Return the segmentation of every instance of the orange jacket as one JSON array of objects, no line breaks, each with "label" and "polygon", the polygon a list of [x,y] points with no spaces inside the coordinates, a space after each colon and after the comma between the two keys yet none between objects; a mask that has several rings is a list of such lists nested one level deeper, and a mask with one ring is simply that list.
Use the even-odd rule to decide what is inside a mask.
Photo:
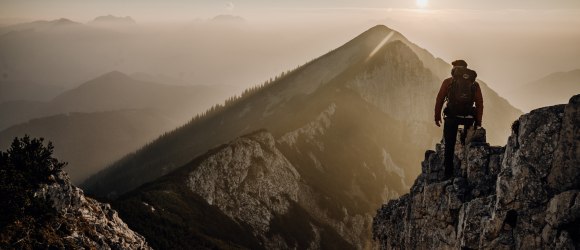
[{"label": "orange jacket", "polygon": [[[452,83],[452,79],[451,77],[444,80],[439,91],[436,99],[435,110],[435,121],[441,121],[441,111],[450,86]],[[480,86],[477,82],[475,82],[476,88],[475,95],[474,99],[476,107],[476,115],[475,120],[477,125],[481,126],[482,122],[483,108],[484,108],[483,103],[483,98]]]}]

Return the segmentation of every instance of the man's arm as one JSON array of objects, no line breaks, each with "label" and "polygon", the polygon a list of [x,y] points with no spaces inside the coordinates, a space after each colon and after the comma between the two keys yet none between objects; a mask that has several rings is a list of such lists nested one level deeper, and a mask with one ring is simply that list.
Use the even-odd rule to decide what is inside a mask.
[{"label": "man's arm", "polygon": [[434,119],[437,126],[440,126],[441,118],[441,112],[443,104],[444,104],[445,98],[447,96],[448,88],[452,81],[451,78],[446,78],[442,83],[440,89],[436,98],[435,108]]},{"label": "man's arm", "polygon": [[476,108],[476,120],[475,125],[477,126],[481,126],[482,124],[483,108],[484,110],[483,98],[481,89],[478,83],[476,81],[475,85],[476,85],[475,97],[474,97]]}]

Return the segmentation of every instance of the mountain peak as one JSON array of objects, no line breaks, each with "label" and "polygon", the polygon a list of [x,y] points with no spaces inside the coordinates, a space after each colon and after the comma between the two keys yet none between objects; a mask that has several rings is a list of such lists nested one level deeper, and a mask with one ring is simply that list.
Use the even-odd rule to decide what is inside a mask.
[{"label": "mountain peak", "polygon": [[376,25],[369,29],[367,32],[380,32],[387,33],[393,31],[393,30],[386,26],[381,24],[377,25]]},{"label": "mountain peak", "polygon": [[385,45],[396,40],[406,40],[400,33],[383,25],[376,25],[362,33],[346,44],[357,46],[363,46],[369,49],[375,53]]},{"label": "mountain peak", "polygon": [[57,19],[49,22],[52,24],[55,25],[73,25],[80,24],[78,23],[66,18],[59,18],[61,19]]},{"label": "mountain peak", "polygon": [[76,25],[80,25],[80,23],[72,21],[72,20],[65,18],[60,18],[58,19],[51,20],[49,21],[45,20],[41,20],[35,21],[28,23],[19,24],[12,26],[15,27],[23,26],[27,27],[31,25],[36,26],[46,27],[55,26],[61,26]]},{"label": "mountain peak", "polygon": [[246,21],[243,17],[231,15],[217,15],[210,20],[211,22],[226,23],[243,23]]},{"label": "mountain peak", "polygon": [[396,34],[400,34],[400,33],[384,25],[377,25],[375,26],[374,26],[362,33],[360,36],[375,36],[384,37],[382,38],[389,36],[392,32],[392,35],[391,36]]},{"label": "mountain peak", "polygon": [[99,16],[90,22],[88,23],[95,24],[114,24],[129,25],[136,24],[136,22],[132,17],[128,16],[123,17],[119,17],[109,14],[110,15],[103,16]]},{"label": "mountain peak", "polygon": [[119,71],[115,70],[104,74],[96,78],[95,80],[98,79],[130,79],[130,76],[127,75]]}]

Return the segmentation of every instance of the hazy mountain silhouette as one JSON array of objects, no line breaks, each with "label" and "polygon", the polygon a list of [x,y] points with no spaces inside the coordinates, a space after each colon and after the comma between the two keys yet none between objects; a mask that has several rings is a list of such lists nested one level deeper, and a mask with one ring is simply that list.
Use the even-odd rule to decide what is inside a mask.
[{"label": "hazy mountain silhouette", "polygon": [[[417,166],[425,148],[440,140],[441,130],[433,124],[433,111],[434,101],[446,67],[448,73],[451,67],[410,42],[400,34],[384,26],[375,26],[342,46],[286,74],[281,75],[261,88],[250,89],[240,97],[228,100],[224,106],[216,106],[178,129],[167,134],[136,152],[127,156],[85,182],[84,186],[87,191],[99,195],[118,195],[133,189],[146,182],[154,180],[189,162],[209,149],[256,130],[265,128],[271,133],[276,147],[296,170],[308,190],[310,200],[300,203],[299,207],[312,206],[305,209],[310,215],[322,220],[334,230],[341,228],[341,237],[360,248],[369,243],[370,217],[382,201],[406,192],[420,170],[412,166]],[[520,113],[482,83],[486,104],[485,126],[492,127],[489,137],[493,140],[506,140],[511,123]],[[391,37],[387,44],[380,46],[386,37]]]},{"label": "hazy mountain silhouette", "polygon": [[70,164],[65,168],[74,183],[79,183],[105,166],[127,154],[136,150],[143,145],[159,136],[165,131],[175,128],[176,124],[159,111],[140,109],[142,110],[126,110],[102,112],[61,114],[32,120],[25,123],[13,126],[0,132],[0,148],[5,149],[9,147],[12,139],[27,134],[34,137],[43,137],[59,145],[54,154]]},{"label": "hazy mountain silhouette", "polygon": [[195,86],[184,86],[168,85],[145,81],[136,80],[118,71],[113,71],[98,77],[75,88],[64,92],[48,102],[33,102],[17,101],[0,103],[0,130],[19,123],[24,122],[30,119],[70,112],[90,112],[148,108],[162,112],[166,118],[172,120],[175,125],[182,124],[191,119],[194,115],[203,111],[209,107],[217,100],[225,99],[228,91],[217,87]]},{"label": "hazy mountain silhouette", "polygon": [[162,111],[167,116],[173,119],[178,123],[184,123],[190,119],[196,114],[201,112],[211,106],[215,101],[225,99],[226,95],[225,90],[215,87],[211,87],[198,85],[194,86],[183,86],[161,84],[147,81],[136,80],[123,73],[117,71],[113,71],[85,83],[54,98],[48,106],[49,112],[83,112],[102,111],[124,109],[150,108]]},{"label": "hazy mountain silhouette", "polygon": [[83,24],[76,22],[66,18],[59,18],[61,19],[49,20],[51,21],[42,20],[26,23],[11,25],[0,28],[0,35],[8,33],[6,32],[32,31],[36,30],[37,31],[45,29],[57,28],[66,27],[79,26]]},{"label": "hazy mountain silhouette", "polygon": [[93,20],[89,22],[89,24],[94,25],[132,25],[137,24],[135,20],[131,17],[129,16],[123,17],[119,17],[111,15],[107,15],[105,16],[99,16],[97,17]]},{"label": "hazy mountain silhouette", "polygon": [[511,103],[515,106],[527,112],[531,110],[545,106],[567,103],[571,96],[580,93],[580,69],[570,71],[554,73],[532,82],[519,87],[506,94],[509,98]]},{"label": "hazy mountain silhouette", "polygon": [[166,84],[181,85],[185,85],[185,83],[183,80],[163,74],[152,74],[144,72],[136,72],[131,74],[130,73],[130,77],[137,80],[144,81],[153,82],[157,82]]},{"label": "hazy mountain silhouette", "polygon": [[[9,143],[13,137],[29,134],[39,137],[44,137],[62,145],[55,151],[62,159],[71,162],[67,170],[73,181],[77,183],[128,153],[132,152],[144,144],[188,121],[194,116],[211,106],[216,100],[225,99],[225,90],[213,87],[168,85],[136,80],[120,72],[110,72],[64,93],[48,102],[18,101],[7,102],[0,104],[0,137],[3,143]],[[6,148],[8,144],[0,144],[0,148]]]}]

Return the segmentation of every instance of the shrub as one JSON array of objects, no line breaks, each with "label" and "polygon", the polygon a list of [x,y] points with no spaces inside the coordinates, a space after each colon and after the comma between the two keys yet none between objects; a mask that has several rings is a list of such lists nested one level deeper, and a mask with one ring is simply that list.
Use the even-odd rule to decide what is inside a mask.
[{"label": "shrub", "polygon": [[44,147],[44,138],[35,138],[31,139],[27,134],[22,138],[15,138],[10,147],[6,152],[0,151],[0,199],[3,203],[0,207],[0,228],[15,221],[26,214],[36,214],[45,207],[40,204],[34,204],[34,190],[44,183],[50,183],[56,179],[50,177],[61,170],[67,163],[60,162],[52,156],[54,147],[50,141]]}]

